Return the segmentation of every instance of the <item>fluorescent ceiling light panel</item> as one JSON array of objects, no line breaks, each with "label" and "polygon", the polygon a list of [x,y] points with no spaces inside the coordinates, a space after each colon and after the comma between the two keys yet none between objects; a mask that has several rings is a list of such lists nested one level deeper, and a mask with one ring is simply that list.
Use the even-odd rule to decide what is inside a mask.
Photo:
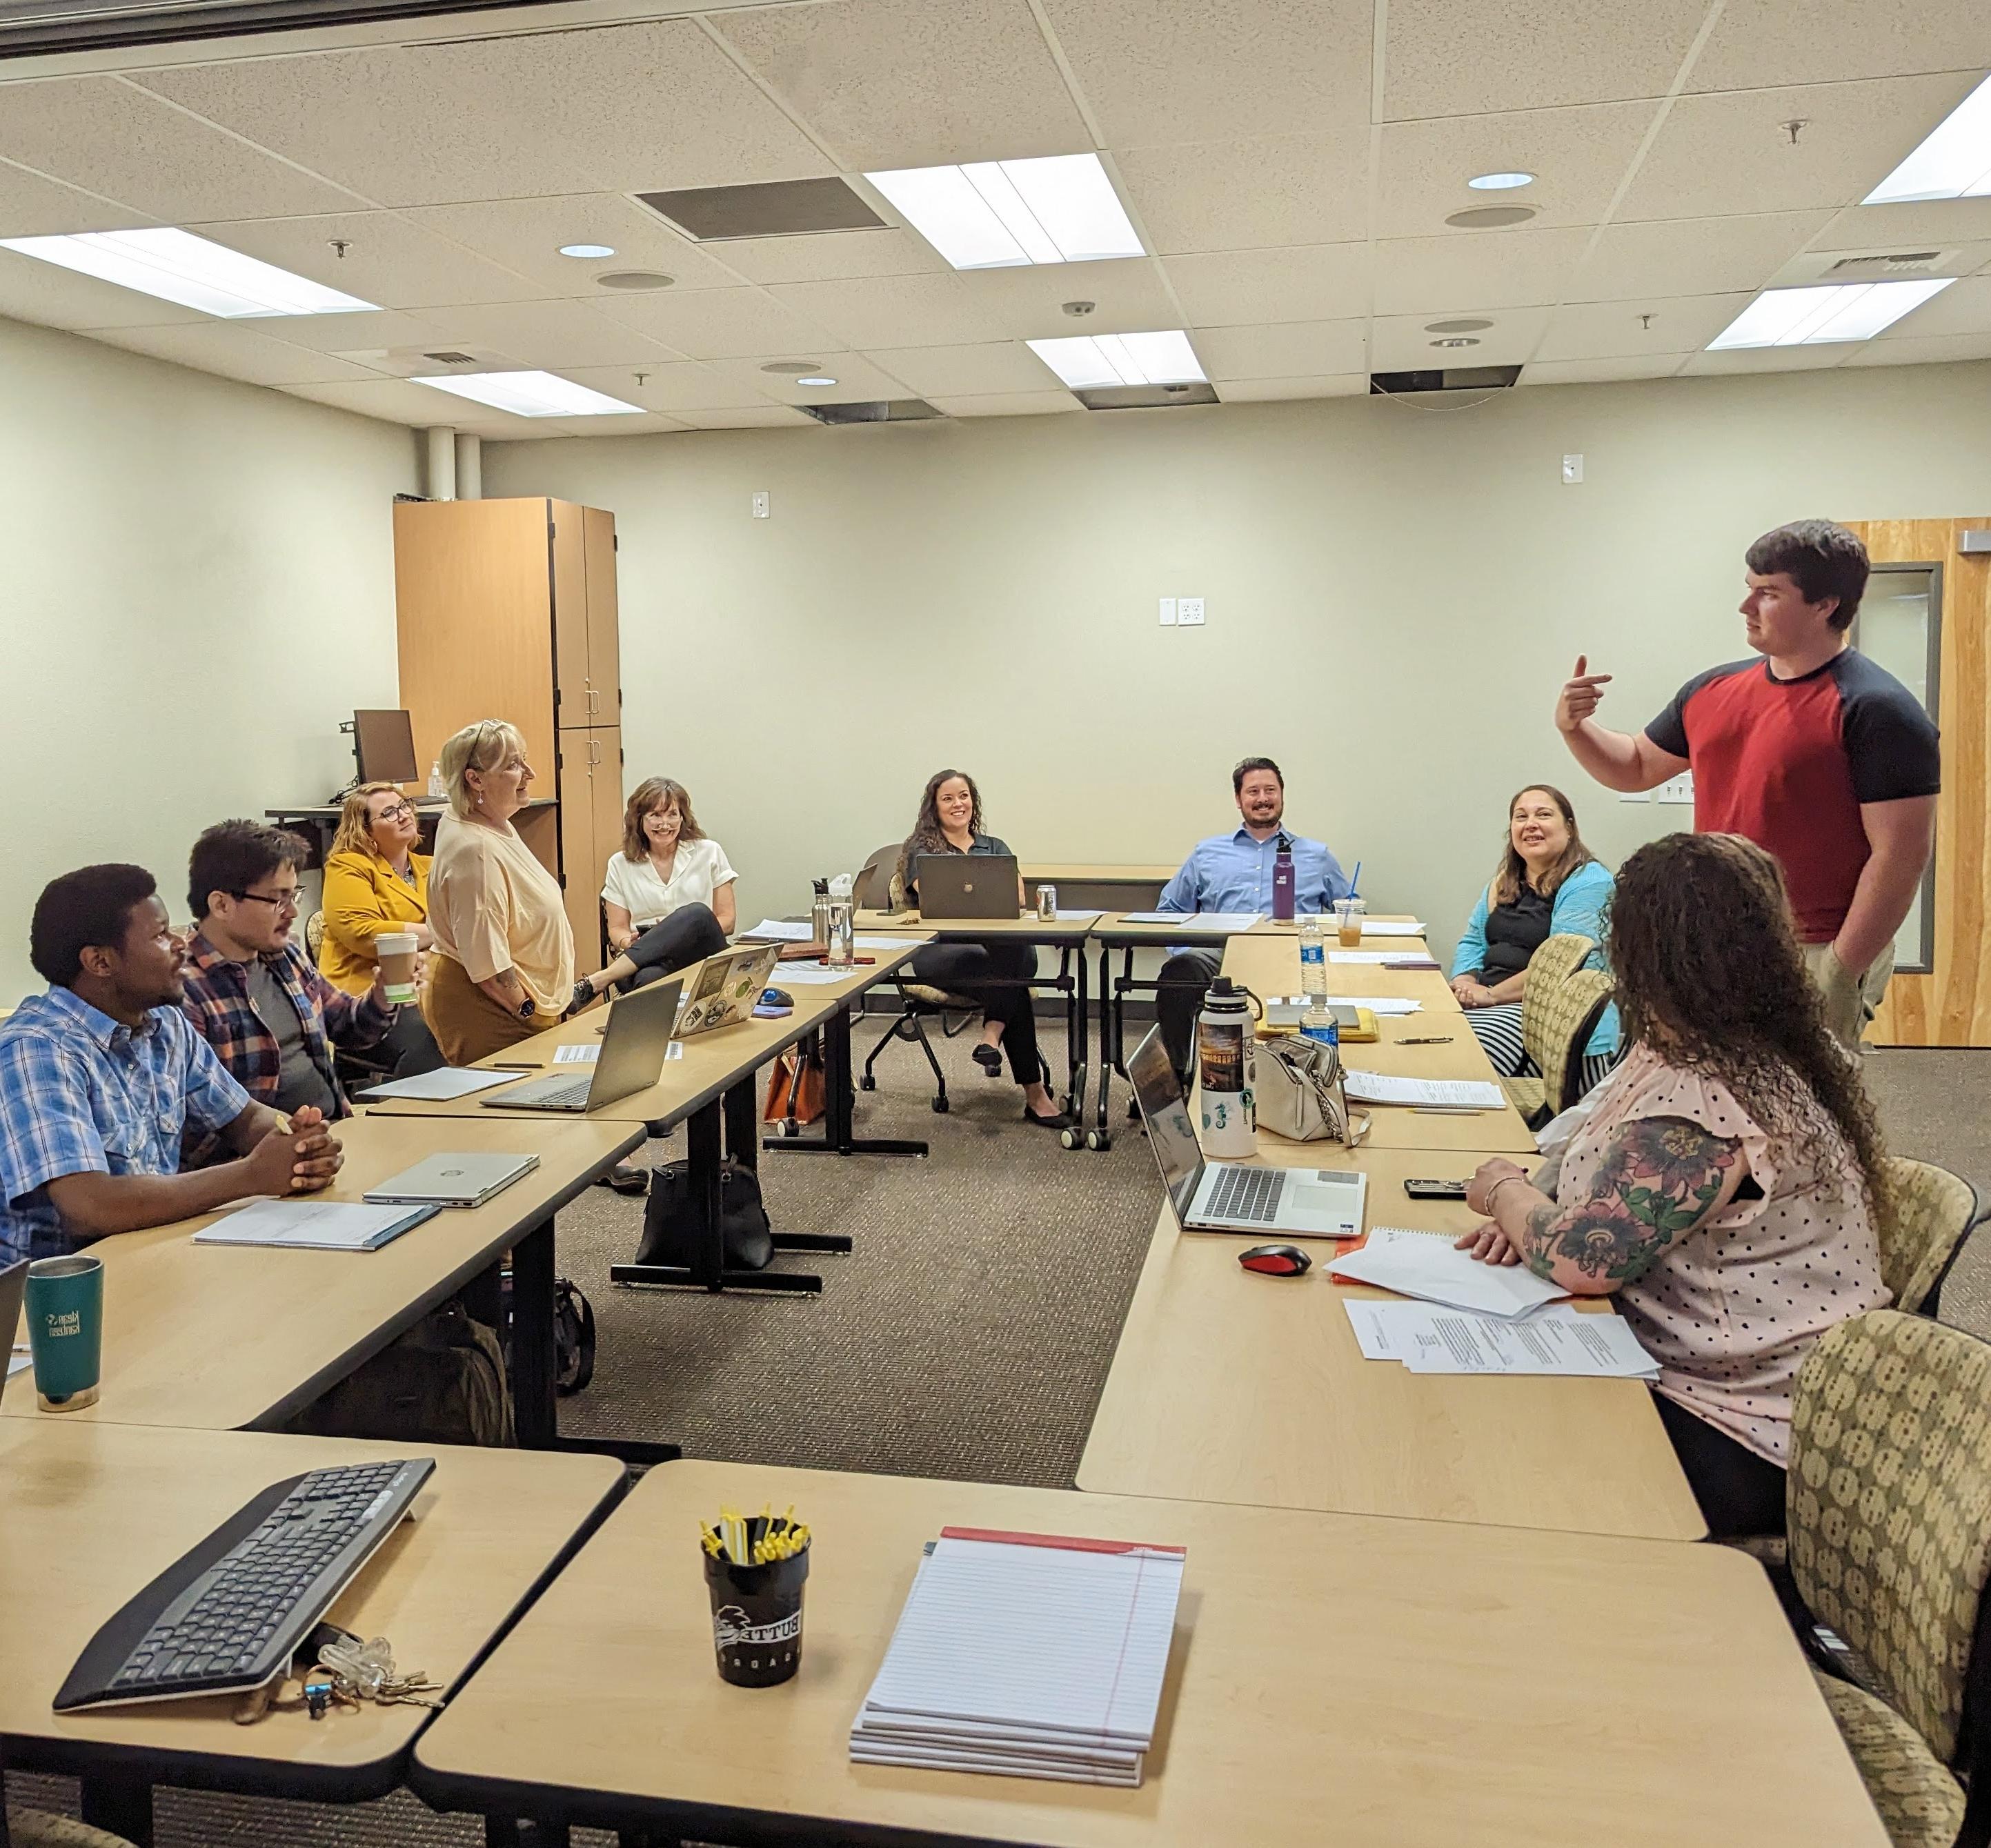
[{"label": "fluorescent ceiling light panel", "polygon": [[1841,285],[1824,285],[1771,290],[1758,297],[1708,347],[1709,351],[1860,341],[1871,338],[1949,285],[1953,277],[1930,280]]},{"label": "fluorescent ceiling light panel", "polygon": [[1088,154],[874,172],[866,175],[905,220],[957,269],[1015,267],[1141,256],[1147,254],[1096,154]]},{"label": "fluorescent ceiling light panel", "polygon": [[1861,202],[1875,204],[1991,196],[1991,77],[1988,77]]},{"label": "fluorescent ceiling light panel", "polygon": [[539,417],[639,414],[640,408],[541,369],[417,377],[411,380],[522,417]]},{"label": "fluorescent ceiling light panel", "polygon": [[1026,343],[1070,389],[1078,390],[1123,386],[1201,383],[1207,379],[1185,332],[1177,330],[1127,335],[1033,340]]},{"label": "fluorescent ceiling light panel", "polygon": [[372,311],[377,305],[324,286],[175,227],[0,240],[0,247],[220,318],[241,318]]}]

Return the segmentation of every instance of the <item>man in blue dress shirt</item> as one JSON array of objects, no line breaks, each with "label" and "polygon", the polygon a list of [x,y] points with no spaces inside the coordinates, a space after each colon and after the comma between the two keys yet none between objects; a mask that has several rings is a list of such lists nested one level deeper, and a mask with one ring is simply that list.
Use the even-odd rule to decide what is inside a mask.
[{"label": "man in blue dress shirt", "polygon": [[[1283,827],[1284,785],[1279,767],[1268,757],[1254,757],[1240,761],[1233,771],[1234,792],[1242,819],[1234,832],[1201,840],[1161,894],[1158,910],[1182,913],[1272,913],[1273,866],[1281,842],[1289,847],[1294,863],[1295,914],[1324,913],[1351,887],[1332,852],[1318,841],[1295,836]],[[1163,1042],[1186,1086],[1193,1057],[1196,1019],[1210,984],[1221,968],[1220,951],[1184,948],[1172,951],[1158,977],[1157,1010]]]}]

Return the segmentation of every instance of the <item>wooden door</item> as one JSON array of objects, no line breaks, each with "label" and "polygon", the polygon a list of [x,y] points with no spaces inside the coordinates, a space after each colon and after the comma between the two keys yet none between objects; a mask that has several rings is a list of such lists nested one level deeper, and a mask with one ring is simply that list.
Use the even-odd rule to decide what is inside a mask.
[{"label": "wooden door", "polygon": [[1942,734],[1942,791],[1938,801],[1935,850],[1932,967],[1925,973],[1897,972],[1867,1038],[1875,1045],[1991,1047],[1991,944],[1985,931],[1991,901],[1991,555],[1961,552],[1962,532],[1991,527],[1988,517],[1965,520],[1849,522],[1876,563],[1936,563],[1942,577],[1937,713]]},{"label": "wooden door", "polygon": [[563,730],[596,724],[590,669],[584,509],[570,502],[550,502],[550,553],[552,639],[558,727]]},{"label": "wooden door", "polygon": [[466,724],[490,717],[507,719],[522,732],[529,759],[543,778],[550,778],[553,753],[553,667],[550,641],[550,591],[547,566],[548,502],[535,499],[395,504],[393,510],[400,702],[410,714],[418,764],[424,776],[446,738]]},{"label": "wooden door", "polygon": [[579,972],[590,972],[603,966],[604,934],[600,895],[607,859],[620,845],[622,806],[621,730],[618,727],[563,728],[559,734],[560,872]]},{"label": "wooden door", "polygon": [[621,714],[617,546],[614,515],[599,509],[583,509],[587,588],[590,689],[592,693],[593,724],[620,727]]}]

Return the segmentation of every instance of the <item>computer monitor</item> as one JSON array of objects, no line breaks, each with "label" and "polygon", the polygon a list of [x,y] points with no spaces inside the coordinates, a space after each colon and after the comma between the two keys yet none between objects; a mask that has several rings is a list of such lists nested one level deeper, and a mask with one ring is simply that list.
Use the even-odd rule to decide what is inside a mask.
[{"label": "computer monitor", "polygon": [[417,761],[410,713],[407,710],[356,710],[353,716],[354,752],[360,782],[381,781],[403,784],[415,782],[422,776]]}]

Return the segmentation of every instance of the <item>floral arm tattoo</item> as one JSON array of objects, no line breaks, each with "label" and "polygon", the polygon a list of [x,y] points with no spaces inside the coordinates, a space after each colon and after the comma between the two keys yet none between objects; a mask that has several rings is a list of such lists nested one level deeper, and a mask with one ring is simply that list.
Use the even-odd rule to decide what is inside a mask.
[{"label": "floral arm tattoo", "polygon": [[1533,1207],[1515,1243],[1523,1262],[1537,1274],[1580,1293],[1607,1293],[1644,1274],[1672,1242],[1700,1226],[1741,1177],[1743,1158],[1740,1141],[1717,1136],[1697,1122],[1668,1117],[1633,1120],[1615,1133],[1587,1197]]}]

